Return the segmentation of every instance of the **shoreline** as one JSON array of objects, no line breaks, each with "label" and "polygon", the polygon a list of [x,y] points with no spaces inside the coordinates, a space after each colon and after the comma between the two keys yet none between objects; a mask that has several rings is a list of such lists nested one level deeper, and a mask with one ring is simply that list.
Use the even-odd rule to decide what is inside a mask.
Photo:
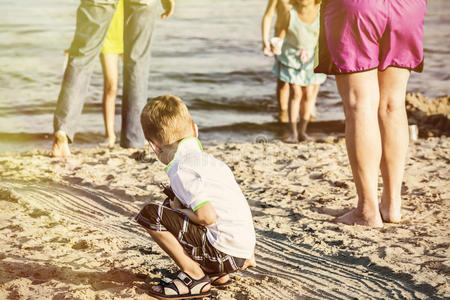
[{"label": "shoreline", "polygon": [[[234,275],[236,283],[223,290],[213,289],[213,299],[304,299],[392,298],[421,299],[450,297],[448,237],[450,233],[450,192],[448,186],[450,138],[444,137],[421,139],[410,145],[403,188],[403,221],[399,224],[387,224],[380,229],[332,224],[330,220],[355,205],[355,190],[347,158],[343,139],[322,142],[289,145],[278,142],[204,144],[206,150],[229,165],[249,202],[257,234],[256,268]],[[91,149],[73,149],[73,157],[66,159],[50,159],[47,150],[35,150],[22,153],[0,153],[0,205],[3,217],[0,221],[0,297],[26,298],[66,297],[78,299],[119,299],[123,298],[152,299],[145,294],[146,282],[154,282],[176,270],[171,262],[134,222],[133,217],[140,207],[149,201],[159,202],[164,198],[158,184],[169,182],[161,164],[152,156],[145,162],[135,160],[133,152],[118,148],[110,150],[98,147]]]}]

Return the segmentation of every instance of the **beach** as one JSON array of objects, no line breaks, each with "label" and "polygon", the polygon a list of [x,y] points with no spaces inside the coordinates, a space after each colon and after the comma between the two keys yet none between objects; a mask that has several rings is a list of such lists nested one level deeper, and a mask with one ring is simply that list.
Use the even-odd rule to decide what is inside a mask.
[{"label": "beach", "polygon": [[[343,138],[332,137],[324,141],[290,145],[279,142],[239,143],[204,143],[205,150],[227,163],[233,171],[251,207],[257,238],[256,255],[257,267],[234,275],[234,284],[223,289],[213,289],[213,299],[444,299],[450,297],[449,275],[450,265],[449,239],[450,235],[450,202],[449,177],[450,137],[442,136],[418,140],[410,145],[403,186],[403,221],[399,224],[385,224],[383,228],[337,225],[330,221],[356,204],[356,196]],[[152,155],[143,158],[135,152],[118,148],[110,150],[100,147],[89,149],[74,149],[72,157],[65,159],[51,159],[48,150],[37,150],[20,153],[13,152],[0,155],[0,205],[2,212],[0,222],[0,299],[152,299],[146,293],[149,284],[156,284],[160,278],[177,272],[175,266],[132,218],[146,202],[158,203],[164,199],[160,184],[169,184],[162,164]]]},{"label": "beach", "polygon": [[[346,149],[344,112],[334,76],[329,76],[319,89],[316,119],[309,124],[308,131],[314,141],[294,144],[280,142],[289,134],[287,125],[277,121],[276,77],[272,74],[273,58],[264,56],[261,47],[260,23],[268,0],[177,0],[174,14],[167,20],[158,20],[153,38],[148,98],[170,93],[183,99],[197,124],[203,148],[230,167],[250,206],[256,233],[256,267],[232,275],[232,285],[212,289],[212,299],[260,300],[265,299],[450,299],[450,97],[448,60],[450,40],[443,27],[449,25],[450,0],[429,0],[424,23],[424,72],[412,74],[407,88],[406,107],[410,131],[418,134],[410,141],[402,187],[402,221],[397,224],[385,223],[382,228],[334,224],[333,219],[356,206],[357,197]],[[164,277],[173,278],[179,269],[133,218],[145,204],[163,202],[162,185],[170,184],[163,165],[154,154],[138,149],[109,148],[105,146],[105,129],[102,114],[103,77],[99,60],[94,63],[92,77],[71,149],[72,155],[67,158],[51,158],[54,113],[63,76],[64,52],[73,40],[78,1],[23,1],[0,3],[0,8],[5,14],[0,33],[0,174],[0,299],[87,299],[153,299],[147,292]],[[115,109],[115,131],[119,137],[121,128],[123,63],[119,60],[119,83]],[[377,191],[381,197],[382,183],[380,174]]]}]

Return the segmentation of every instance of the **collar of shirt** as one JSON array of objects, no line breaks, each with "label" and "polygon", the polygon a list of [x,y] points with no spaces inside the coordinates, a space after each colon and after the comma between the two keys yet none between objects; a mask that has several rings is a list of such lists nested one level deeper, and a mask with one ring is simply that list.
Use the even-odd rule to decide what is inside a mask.
[{"label": "collar of shirt", "polygon": [[176,153],[175,153],[174,157],[165,168],[166,174],[172,165],[174,161],[176,161],[179,157],[183,156],[188,153],[197,152],[202,152],[203,148],[198,138],[194,137],[187,137],[183,139],[178,143],[178,144]]}]

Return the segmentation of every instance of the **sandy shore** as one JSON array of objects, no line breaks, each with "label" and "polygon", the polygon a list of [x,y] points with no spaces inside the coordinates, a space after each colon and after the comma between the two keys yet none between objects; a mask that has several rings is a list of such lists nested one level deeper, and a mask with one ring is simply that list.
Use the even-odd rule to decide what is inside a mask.
[{"label": "sandy shore", "polygon": [[[232,169],[251,206],[257,233],[257,268],[235,275],[235,284],[225,289],[213,291],[214,299],[434,299],[450,297],[450,211],[449,168],[450,137],[420,139],[410,147],[403,190],[403,223],[389,224],[378,230],[357,226],[338,226],[329,221],[355,204],[355,191],[342,139],[329,142],[292,145],[277,143],[204,145],[207,151],[226,162]],[[107,150],[98,148],[89,150],[74,150],[70,159],[50,159],[47,151],[0,154],[0,299],[149,299],[146,282],[152,282],[176,270],[173,264],[133,221],[133,216],[146,202],[157,202],[164,199],[158,183],[169,183],[162,164],[152,157],[146,161],[137,161],[133,153],[120,149]]]}]

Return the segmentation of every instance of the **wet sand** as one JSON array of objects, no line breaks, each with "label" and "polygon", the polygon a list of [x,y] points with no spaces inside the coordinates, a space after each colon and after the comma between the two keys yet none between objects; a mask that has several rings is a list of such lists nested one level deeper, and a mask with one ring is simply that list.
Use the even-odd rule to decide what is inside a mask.
[{"label": "wet sand", "polygon": [[[358,226],[339,226],[330,222],[333,218],[355,205],[355,190],[342,138],[330,138],[327,142],[290,145],[277,142],[263,143],[246,143],[204,144],[205,150],[226,162],[232,169],[252,209],[257,236],[256,258],[257,268],[233,275],[235,283],[226,289],[213,289],[213,299],[434,299],[450,297],[449,277],[450,273],[450,213],[449,168],[450,137],[421,139],[410,146],[403,188],[403,223],[387,224],[379,230]],[[158,183],[169,183],[162,164],[151,157],[144,161],[136,160],[134,153],[118,148],[110,150],[98,147],[93,149],[73,149],[73,157],[66,159],[50,159],[48,150],[0,154],[0,250],[0,299],[152,299],[146,294],[147,286],[176,271],[170,260],[132,219],[145,203],[163,201],[163,196]]]}]

